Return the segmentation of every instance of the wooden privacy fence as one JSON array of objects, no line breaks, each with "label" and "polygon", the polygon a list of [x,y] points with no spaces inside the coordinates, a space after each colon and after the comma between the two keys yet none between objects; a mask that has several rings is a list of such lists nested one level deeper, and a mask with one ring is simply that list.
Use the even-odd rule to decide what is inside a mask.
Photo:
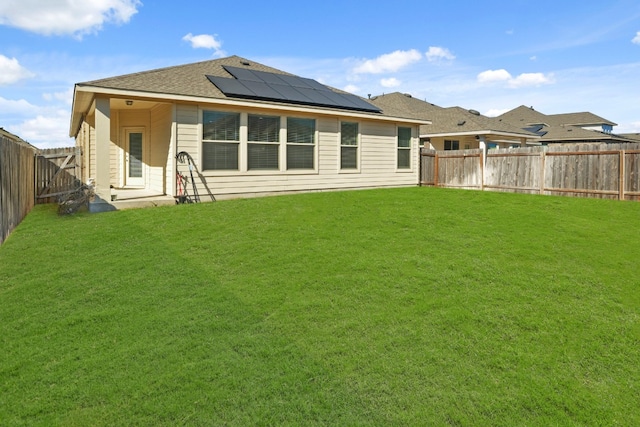
[{"label": "wooden privacy fence", "polygon": [[39,152],[36,157],[36,203],[55,203],[59,197],[74,191],[82,185],[81,178],[81,151],[80,147],[65,147],[67,148],[46,149]]},{"label": "wooden privacy fence", "polygon": [[0,244],[6,239],[11,232],[31,210],[35,203],[54,203],[58,201],[58,197],[73,192],[81,186],[81,152],[79,147],[74,147],[40,150],[22,141],[18,141],[2,134],[0,138]]},{"label": "wooden privacy fence", "polygon": [[29,145],[0,134],[0,244],[7,238],[10,233],[22,220],[32,208],[34,204],[34,181],[35,171],[34,156],[37,149]]},{"label": "wooden privacy fence", "polygon": [[640,200],[640,144],[572,144],[564,145],[488,150],[486,154],[481,150],[443,151],[421,150],[421,185],[539,194],[605,198],[624,200]]}]

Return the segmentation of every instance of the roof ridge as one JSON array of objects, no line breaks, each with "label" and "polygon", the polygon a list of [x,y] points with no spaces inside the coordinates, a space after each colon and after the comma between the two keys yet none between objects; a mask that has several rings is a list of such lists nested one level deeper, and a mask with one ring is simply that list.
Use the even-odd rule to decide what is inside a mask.
[{"label": "roof ridge", "polygon": [[231,56],[207,60],[199,61],[192,63],[182,64],[163,67],[147,70],[124,74],[116,76],[113,76],[101,79],[97,79],[78,83],[80,85],[92,85],[96,83],[100,83],[112,81],[118,79],[126,78],[136,76],[141,76],[183,68],[197,66],[210,63],[226,62],[235,59],[250,63],[252,62],[261,66],[266,67],[266,65],[260,64],[254,61],[249,61],[248,59],[235,55],[231,55]]}]

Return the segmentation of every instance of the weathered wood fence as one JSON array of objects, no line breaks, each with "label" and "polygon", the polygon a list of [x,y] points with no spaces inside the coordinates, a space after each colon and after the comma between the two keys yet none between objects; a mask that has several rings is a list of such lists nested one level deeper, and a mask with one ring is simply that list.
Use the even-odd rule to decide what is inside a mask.
[{"label": "weathered wood fence", "polygon": [[20,140],[1,134],[0,139],[0,245],[6,239],[11,232],[31,210],[36,203],[56,203],[59,197],[75,190],[81,185],[81,152],[79,147],[74,147],[40,150]]},{"label": "weathered wood fence", "polygon": [[504,149],[490,149],[486,154],[481,150],[439,151],[423,149],[421,153],[421,185],[553,195],[565,195],[577,197],[590,197],[626,200],[640,200],[640,144],[573,144],[565,145]]},{"label": "weathered wood fence", "polygon": [[0,245],[9,234],[21,221],[33,207],[35,199],[34,194],[34,187],[35,167],[34,156],[37,150],[33,147],[4,135],[0,135]]}]

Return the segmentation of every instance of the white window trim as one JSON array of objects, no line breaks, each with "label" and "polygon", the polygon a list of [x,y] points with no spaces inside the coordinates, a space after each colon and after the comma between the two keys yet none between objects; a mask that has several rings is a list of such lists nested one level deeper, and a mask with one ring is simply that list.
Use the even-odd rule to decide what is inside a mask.
[{"label": "white window trim", "polygon": [[[206,108],[199,108],[198,113],[199,115],[197,129],[199,142],[196,150],[198,158],[197,165],[203,176],[238,175],[242,170],[242,150],[243,114],[237,111],[226,109],[220,109],[216,108],[212,109]],[[203,138],[204,122],[204,111],[214,111],[216,112],[240,114],[240,124],[239,141],[224,141],[206,140]],[[222,143],[229,142],[238,144],[238,170],[204,170],[204,149],[203,144],[207,142],[220,142]],[[246,158],[245,160],[245,168],[246,166]],[[246,132],[246,125],[245,127],[245,134]]]},{"label": "white window trim", "polygon": [[[415,126],[406,126],[396,125],[395,146],[395,171],[398,173],[412,173],[414,170],[414,155],[415,151],[414,147],[416,143],[415,130]],[[411,135],[410,140],[409,147],[399,147],[399,128],[407,128],[411,129]],[[410,151],[409,158],[409,168],[398,168],[398,154],[401,149]]]},{"label": "white window trim", "polygon": [[[338,140],[337,167],[338,173],[343,174],[360,174],[361,172],[362,133],[361,132],[362,126],[359,121],[341,120],[340,119],[338,129]],[[356,163],[356,168],[352,169],[344,169],[341,167],[342,161],[342,147],[354,147],[352,146],[342,145],[342,123],[353,123],[357,124],[358,128],[357,139],[357,143],[355,146],[357,148]]]},{"label": "white window trim", "polygon": [[[283,168],[285,173],[290,174],[318,174],[318,155],[319,151],[318,148],[319,142],[318,119],[314,117],[294,116],[282,116],[285,121],[282,131],[283,131],[282,137],[284,140],[284,147]],[[314,162],[313,169],[287,169],[287,146],[292,145],[307,146],[310,144],[304,143],[291,143],[287,142],[287,127],[289,118],[304,119],[310,119],[314,120],[314,144],[313,142],[314,150],[313,149]]]},{"label": "white window trim", "polygon": [[[318,129],[318,118],[300,115],[284,115],[271,111],[241,111],[226,109],[199,107],[199,121],[197,126],[198,138],[199,143],[196,151],[199,157],[198,166],[200,171],[204,177],[229,176],[263,176],[268,175],[272,176],[285,175],[319,175],[319,145],[320,133]],[[204,111],[214,111],[234,113],[240,113],[240,124],[238,158],[238,170],[205,170],[203,166],[203,145],[207,140],[203,140],[203,125]],[[278,169],[266,170],[248,170],[248,144],[252,143],[248,141],[248,115],[255,115],[276,116],[280,118],[279,143],[265,143],[279,146]],[[314,143],[314,169],[297,169],[287,170],[287,120],[289,118],[309,118],[315,120]],[[295,145],[309,145],[307,144],[291,144]]]}]

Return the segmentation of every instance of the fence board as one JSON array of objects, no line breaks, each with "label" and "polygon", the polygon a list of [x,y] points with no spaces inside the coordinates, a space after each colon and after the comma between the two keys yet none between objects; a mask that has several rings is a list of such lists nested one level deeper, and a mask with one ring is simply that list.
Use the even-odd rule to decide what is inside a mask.
[{"label": "fence board", "polygon": [[436,165],[436,150],[421,149],[420,167],[421,171],[420,173],[421,185],[435,185],[436,183],[435,175]]}]

